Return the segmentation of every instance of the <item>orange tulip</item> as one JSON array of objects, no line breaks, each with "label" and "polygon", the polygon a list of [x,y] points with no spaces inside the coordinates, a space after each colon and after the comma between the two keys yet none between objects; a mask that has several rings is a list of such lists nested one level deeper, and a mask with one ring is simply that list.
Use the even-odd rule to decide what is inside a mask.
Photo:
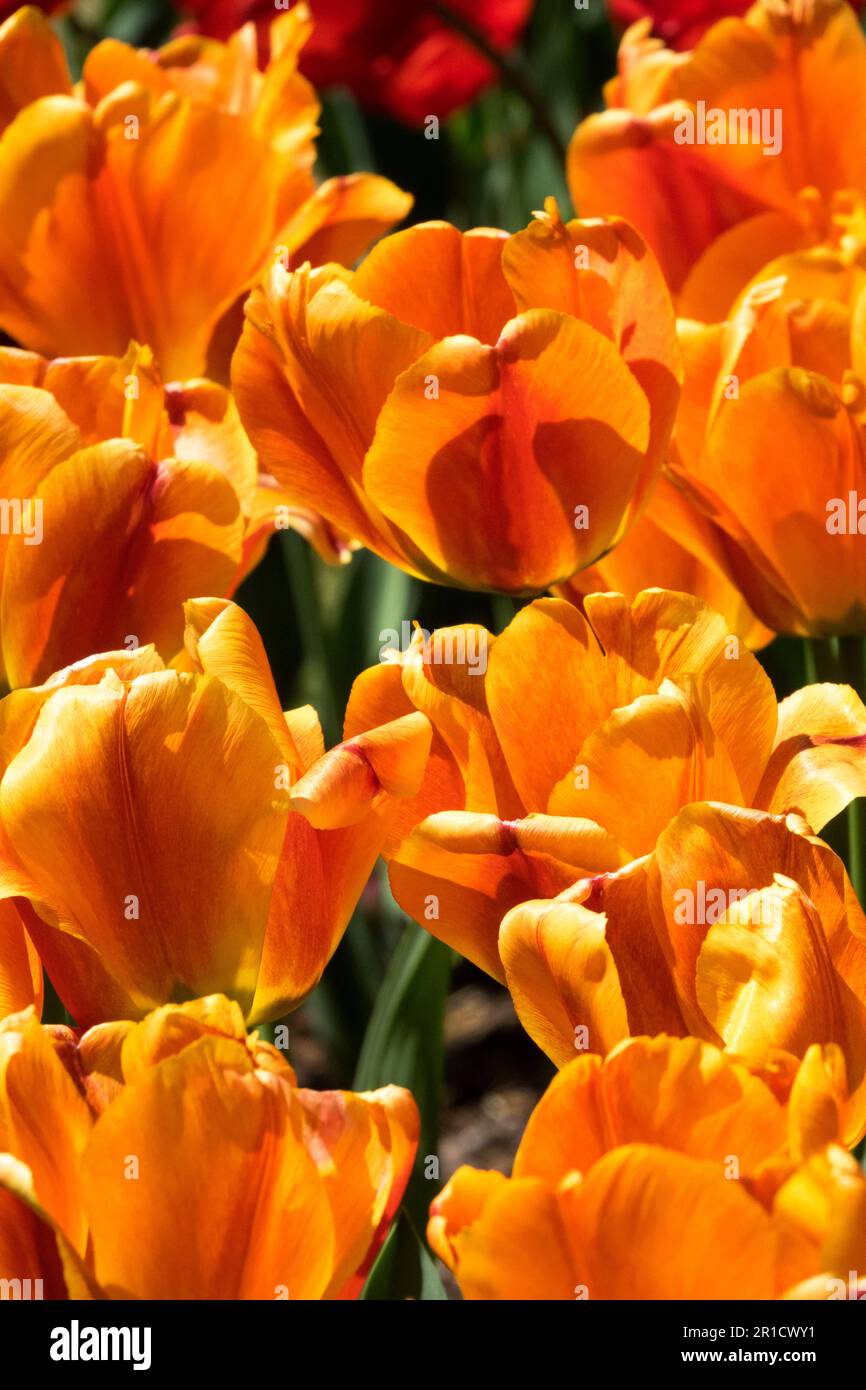
[{"label": "orange tulip", "polygon": [[[779,704],[759,663],[712,610],[692,596],[651,589],[630,603],[617,594],[587,596],[584,615],[560,599],[539,599],[523,609],[499,637],[469,626],[416,635],[407,654],[394,653],[355,681],[344,726],[348,738],[415,709],[428,715],[434,731],[428,770],[417,798],[402,809],[388,845],[392,888],[404,911],[495,977],[505,978],[499,951],[500,924],[507,910],[530,899],[552,898],[585,877],[612,872],[651,852],[675,816],[694,803],[712,801],[773,814],[798,813],[815,833],[866,789],[866,707],[850,687],[822,684],[799,691]],[[772,869],[789,873],[781,860]]]},{"label": "orange tulip", "polygon": [[658,1038],[634,1038],[603,1059],[593,1056],[576,1059],[556,1077],[534,1111],[517,1152],[512,1176],[461,1167],[432,1205],[428,1233],[431,1246],[454,1273],[466,1299],[576,1300],[846,1298],[850,1270],[863,1269],[866,1255],[866,1177],[841,1146],[846,1106],[844,1067],[835,1048],[812,1048],[799,1068],[780,1057],[771,1073],[759,1077],[704,1042]]},{"label": "orange tulip", "polygon": [[636,1032],[690,1034],[730,1049],[754,1066],[764,1067],[778,1048],[802,1058],[812,1044],[836,1044],[846,1063],[857,1140],[866,1128],[866,920],[840,859],[796,819],[699,802],[684,809],[660,836],[653,851],[619,871],[584,879],[554,899],[528,901],[512,909],[501,923],[498,944],[505,977],[524,1028],[559,1067],[566,1064],[580,1047],[601,1053]]},{"label": "orange tulip", "polygon": [[818,636],[866,632],[866,569],[861,556],[866,525],[866,283],[856,236],[847,247],[827,246],[776,258],[745,287],[722,324],[681,323],[686,370],[683,406],[672,449],[672,476],[707,519],[736,582],[757,616],[777,631]]},{"label": "orange tulip", "polygon": [[363,175],[332,181],[316,191],[311,176],[318,105],[313,89],[297,72],[298,54],[311,28],[307,7],[297,6],[272,24],[269,66],[258,71],[255,27],[247,24],[225,44],[194,37],[177,39],[152,54],[107,38],[88,54],[80,84],[73,91],[58,40],[39,11],[25,7],[0,26],[0,172],[0,326],[23,346],[50,356],[85,353],[121,355],[133,338],[152,347],[168,380],[215,374],[233,345],[232,320],[223,321],[279,246],[282,255],[353,262],[372,238],[403,217],[412,201],[386,180]]},{"label": "orange tulip", "polygon": [[428,720],[417,712],[325,752],[317,716],[309,707],[282,714],[259,635],[243,611],[224,599],[196,599],[186,605],[186,658],[167,670],[152,647],[97,655],[59,672],[38,688],[15,691],[0,704],[0,891],[13,902],[61,998],[80,1027],[113,1018],[138,1018],[160,1004],[220,991],[238,1000],[249,1021],[279,1017],[311,991],[336,947],[396,816],[401,799],[417,794],[431,737]]},{"label": "orange tulip", "polygon": [[563,223],[553,199],[543,214],[515,236],[484,228],[463,234],[444,222],[423,224],[384,239],[352,276],[337,266],[289,271],[277,262],[246,304],[247,321],[231,370],[239,411],[264,467],[280,481],[294,505],[318,512],[333,526],[412,574],[443,583],[519,593],[538,591],[592,563],[620,539],[641,509],[664,453],[679,394],[680,367],[670,304],[658,268],[640,238],[621,219]]},{"label": "orange tulip", "polygon": [[164,387],[150,351],[132,346],[124,358],[69,358],[48,362],[33,354],[0,348],[0,487],[6,508],[0,538],[0,656],[9,685],[35,684],[59,668],[96,651],[153,642],[166,660],[174,656],[183,644],[182,602],[204,587],[215,593],[229,593],[267,540],[265,498],[273,495],[258,484],[256,459],[226,388],[201,380]]},{"label": "orange tulip", "polygon": [[773,256],[821,241],[831,220],[838,195],[866,194],[866,168],[861,137],[866,121],[866,40],[846,0],[760,0],[743,19],[725,18],[708,31],[691,54],[676,54],[649,36],[649,20],[634,24],[621,41],[619,75],[606,86],[607,111],[589,117],[577,128],[569,150],[568,173],[573,200],[583,216],[616,213],[632,220],[657,255],[684,315],[709,321],[722,318],[741,285]]},{"label": "orange tulip", "polygon": [[291,508],[275,480],[261,473],[228,390],[204,379],[164,385],[150,351],[132,344],[123,359],[105,357],[47,360],[20,350],[0,348],[0,483],[5,511],[0,518],[0,666],[10,686],[35,684],[57,669],[96,651],[153,642],[164,659],[171,660],[183,644],[182,603],[202,588],[229,596],[260,560],[275,529],[297,529],[331,564],[345,558],[345,544],[318,516]]},{"label": "orange tulip", "polygon": [[402,1196],[417,1145],[418,1115],[410,1093],[395,1086],[364,1094],[299,1090],[292,1069],[276,1049],[246,1033],[239,1006],[216,996],[160,1009],[139,1023],[104,1024],[77,1037],[67,1028],[44,1029],[26,1012],[0,1023],[0,1180],[0,1279],[42,1281],[42,1296],[59,1298],[168,1299],[324,1299],[356,1297]]}]

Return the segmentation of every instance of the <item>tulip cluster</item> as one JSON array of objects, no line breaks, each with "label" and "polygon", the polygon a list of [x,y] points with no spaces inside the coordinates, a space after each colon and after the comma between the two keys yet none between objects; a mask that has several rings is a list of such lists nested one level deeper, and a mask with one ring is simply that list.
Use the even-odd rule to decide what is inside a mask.
[{"label": "tulip cluster", "polygon": [[[866,39],[845,0],[612,7],[629,20],[602,111],[580,122],[563,167],[578,216],[551,195],[510,230],[407,219],[413,199],[383,176],[353,172],[316,182],[319,86],[346,81],[359,101],[410,126],[448,116],[503,74],[539,105],[511,48],[527,24],[530,4],[358,5],[189,2],[181,29],[155,50],[103,36],[71,76],[51,6],[0,9],[0,1043],[0,1292],[58,1299],[343,1299],[361,1294],[409,1190],[417,1211],[418,1134],[433,1135],[396,1058],[419,980],[390,975],[371,1013],[381,1077],[366,1091],[307,1089],[284,1054],[284,1019],[311,997],[345,935],[380,859],[401,913],[484,973],[511,1013],[519,1043],[555,1075],[530,1116],[510,1174],[462,1165],[424,1193],[429,1245],[467,1299],[836,1299],[866,1288],[866,1179],[852,1152],[866,1137],[866,861],[858,803],[866,794],[866,160]],[[452,587],[459,619],[353,663],[341,742],[330,748],[311,704],[284,710],[273,649],[246,610],[272,535],[331,564],[379,565],[400,594]],[[377,945],[394,950],[393,919]]]}]

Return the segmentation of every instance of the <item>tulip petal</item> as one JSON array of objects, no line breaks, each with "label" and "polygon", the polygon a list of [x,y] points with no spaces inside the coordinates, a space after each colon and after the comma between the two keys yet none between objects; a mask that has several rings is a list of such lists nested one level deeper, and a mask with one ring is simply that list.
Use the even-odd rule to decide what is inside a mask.
[{"label": "tulip petal", "polygon": [[50,1037],[33,1016],[22,1015],[9,1017],[0,1028],[0,1147],[27,1165],[31,1172],[34,1192],[39,1204],[78,1252],[84,1254],[87,1241],[87,1225],[82,1203],[79,1179],[79,1159],[92,1129],[92,1119],[85,1100],[59,1058]]},{"label": "tulip petal", "polygon": [[684,687],[692,676],[698,701],[706,710],[715,734],[733,764],[742,792],[743,804],[750,804],[772,749],[777,725],[777,706],[772,684],[756,659],[728,631],[722,618],[692,596],[648,589],[630,605],[619,595],[588,595],[584,605],[590,623],[605,652],[616,692],[610,707],[623,707],[642,694],[655,693],[664,678]]},{"label": "tulip petal", "polygon": [[571,774],[551,793],[550,808],[557,815],[578,815],[602,824],[633,857],[650,852],[660,834],[682,805],[706,799],[737,802],[741,794],[738,779],[723,744],[715,740],[708,719],[691,688],[686,694],[670,682],[663,682],[660,694],[643,696],[615,712],[587,739],[576,758],[583,775],[580,781]]},{"label": "tulip petal", "polygon": [[304,1145],[302,1111],[285,1081],[254,1068],[245,1047],[235,1042],[210,1036],[153,1067],[125,1089],[99,1119],[82,1160],[83,1189],[92,1233],[96,1275],[110,1296],[145,1298],[319,1298],[328,1284],[334,1256],[333,1218],[315,1164]]},{"label": "tulip petal", "polygon": [[818,833],[856,797],[866,795],[866,709],[857,694],[850,687],[823,684],[805,687],[780,703],[776,744],[755,799],[755,805],[778,815],[796,811]]},{"label": "tulip petal", "polygon": [[[132,639],[141,644],[152,640],[168,660],[182,646],[183,622],[180,604],[201,584],[218,592],[227,590],[240,555],[242,525],[236,493],[222,473],[207,463],[167,463],[155,466],[133,443],[113,441],[83,450],[56,466],[42,483],[37,497],[43,507],[40,546],[21,536],[9,545],[2,599],[3,651],[11,683],[35,684],[55,670],[91,652],[118,647]],[[93,592],[104,596],[99,604],[86,602]],[[76,519],[88,515],[86,534]]]},{"label": "tulip petal", "polygon": [[514,1161],[514,1176],[538,1176],[555,1186],[571,1170],[586,1172],[606,1151],[630,1143],[650,1143],[722,1166],[729,1155],[737,1154],[741,1172],[752,1172],[763,1160],[785,1149],[787,1134],[785,1111],[765,1084],[712,1046],[692,1038],[675,1039],[663,1037],[633,1039],[621,1044],[604,1060],[589,1055],[571,1062],[555,1077],[530,1118]]},{"label": "tulip petal", "polygon": [[397,1208],[410,1173],[418,1138],[418,1112],[409,1091],[393,1086],[369,1093],[297,1091],[297,1096],[304,1112],[307,1148],[318,1166],[334,1222],[336,1255],[334,1271],[324,1297],[354,1298],[363,1286],[364,1270],[368,1268]]},{"label": "tulip petal", "polygon": [[352,279],[353,292],[437,340],[459,334],[470,336],[484,343],[495,344],[508,320],[515,315],[515,303],[502,272],[502,253],[507,241],[506,233],[484,228],[463,234],[446,222],[427,222],[397,233],[372,250]]},{"label": "tulip petal", "polygon": [[[562,1300],[574,1298],[575,1275],[556,1195],[535,1178],[504,1180],[500,1174],[478,1174],[461,1167],[431,1209],[431,1236],[436,1242],[438,1250],[455,1271],[466,1300]],[[444,1221],[448,1237],[440,1232]]]},{"label": "tulip petal", "polygon": [[[399,377],[379,417],[374,440],[364,463],[364,487],[374,503],[438,569],[460,585],[527,593],[568,577],[574,570],[593,561],[616,540],[645,461],[649,424],[647,399],[610,341],[587,325],[549,310],[532,310],[510,321],[493,348],[461,335],[440,341]],[[404,447],[407,437],[418,442],[409,458]]]},{"label": "tulip petal", "polygon": [[575,903],[528,901],[508,912],[500,929],[499,947],[507,982],[521,1023],[536,1043],[559,1067],[573,1059],[576,1048],[604,1052],[629,1035],[627,1010],[613,953],[605,937],[606,918]]},{"label": "tulip petal", "polygon": [[586,873],[618,866],[618,850],[611,836],[593,822],[533,815],[522,821],[505,822],[495,816],[476,813],[442,812],[426,819],[401,843],[390,864],[390,886],[399,905],[417,922],[495,978],[505,981],[498,945],[499,927],[506,913],[521,902],[542,896],[552,897]]},{"label": "tulip petal", "polygon": [[[140,677],[127,687],[109,673],[99,686],[60,688],[42,707],[29,740],[7,769],[0,790],[4,829],[24,877],[23,892],[38,880],[37,897],[47,903],[61,931],[86,942],[134,1002],[134,1017],[161,1003],[223,991],[247,1005],[252,1000],[273,878],[285,829],[286,798],[274,789],[278,752],[266,725],[231,690],[212,679],[166,671]],[[99,996],[72,993],[83,982],[57,973],[55,960],[51,975],[80,1027],[105,1018]],[[60,963],[62,939],[52,927],[51,931]]]},{"label": "tulip petal", "polygon": [[43,977],[41,961],[24,927],[21,915],[15,902],[3,899],[0,903],[0,1019],[34,1005],[37,1017],[41,1015],[43,999]]},{"label": "tulip petal", "polygon": [[71,93],[70,81],[61,43],[42,12],[33,6],[25,6],[13,13],[0,27],[0,134],[22,108],[40,97],[53,94]]},{"label": "tulip petal", "polygon": [[313,266],[334,262],[349,266],[353,265],[372,242],[405,217],[411,209],[413,198],[387,179],[377,175],[364,173],[344,175],[324,181],[302,205],[276,238],[285,245],[295,266],[308,260]]},{"label": "tulip petal", "polygon": [[636,1300],[769,1299],[814,1269],[814,1246],[806,1238],[785,1229],[738,1182],[725,1179],[718,1163],[699,1160],[650,1145],[627,1145],[601,1158],[582,1183],[561,1189],[560,1202],[572,1245],[575,1280],[585,1286],[590,1298]]},{"label": "tulip petal", "polygon": [[614,706],[614,694],[601,648],[583,617],[570,605],[558,600],[540,599],[522,609],[497,639],[491,650],[485,689],[490,714],[511,775],[527,810],[546,811],[552,788],[569,770],[585,737],[606,718]]},{"label": "tulip petal", "polygon": [[[94,115],[84,104],[66,97],[45,97],[27,107],[6,130],[0,150],[0,193],[17,214],[0,232],[4,269],[0,282],[0,322],[20,341],[51,357],[86,352],[122,355],[131,339],[151,345],[168,379],[189,379],[204,370],[209,340],[220,318],[253,279],[270,249],[276,191],[267,146],[256,138],[247,123],[204,102],[184,101],[169,93],[156,97],[139,88],[116,109],[102,108]],[[140,123],[137,140],[127,140],[123,119],[132,111]],[[201,221],[216,182],[221,190],[218,211]]]}]

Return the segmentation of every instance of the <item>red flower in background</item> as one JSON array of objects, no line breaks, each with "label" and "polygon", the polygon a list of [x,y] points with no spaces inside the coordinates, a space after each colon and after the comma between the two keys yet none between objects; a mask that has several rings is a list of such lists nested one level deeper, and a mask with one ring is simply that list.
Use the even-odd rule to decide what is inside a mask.
[{"label": "red flower in background", "polygon": [[[745,15],[751,7],[752,0],[607,0],[608,12],[614,25],[626,28],[638,20],[648,18],[652,20],[653,33],[664,40],[668,47],[679,50],[692,49],[707,29],[724,17]],[[853,7],[858,11],[863,8],[864,0],[852,0]]]},{"label": "red flower in background", "polygon": [[[307,0],[316,26],[301,58],[301,70],[318,88],[346,84],[365,107],[382,110],[408,125],[421,125],[428,114],[442,118],[470,101],[496,78],[495,66],[447,19],[446,9],[475,30],[495,49],[506,51],[515,43],[528,19],[533,0],[417,0]],[[223,39],[251,18],[267,24],[274,16],[274,0],[183,0],[183,7],[203,33]]]},{"label": "red flower in background", "polygon": [[0,24],[8,18],[25,3],[31,4],[47,13],[51,13],[60,9],[68,4],[68,0],[0,0]]}]

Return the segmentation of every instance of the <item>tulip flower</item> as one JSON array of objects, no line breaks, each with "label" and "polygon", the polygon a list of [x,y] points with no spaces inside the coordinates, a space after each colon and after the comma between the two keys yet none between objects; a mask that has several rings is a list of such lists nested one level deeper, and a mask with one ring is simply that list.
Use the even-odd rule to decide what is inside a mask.
[{"label": "tulip flower", "polygon": [[557,1065],[566,1065],[579,1045],[601,1053],[637,1032],[689,1034],[725,1047],[756,1067],[766,1067],[777,1049],[802,1058],[812,1044],[835,1044],[844,1058],[859,1135],[866,1126],[866,921],[840,859],[799,820],[699,802],[683,810],[662,833],[652,853],[615,872],[584,879],[553,899],[528,901],[510,910],[500,926],[499,950],[507,982],[524,1028]]},{"label": "tulip flower", "polygon": [[714,25],[689,54],[676,54],[649,36],[650,20],[639,21],[623,36],[618,75],[606,86],[607,110],[587,117],[576,130],[569,150],[568,175],[573,199],[582,216],[617,213],[631,220],[655,252],[684,315],[708,321],[722,318],[740,288],[770,257],[819,243],[827,233],[839,195],[866,194],[861,136],[866,120],[866,41],[848,0],[819,0],[806,6],[787,0],[759,0],[743,19],[727,18]]},{"label": "tulip flower", "polygon": [[612,872],[651,852],[675,815],[694,803],[712,801],[780,816],[797,813],[816,833],[866,789],[866,707],[850,687],[823,684],[800,690],[779,704],[758,661],[705,604],[692,596],[651,589],[629,603],[620,594],[587,595],[584,616],[564,600],[542,598],[524,608],[499,637],[470,625],[416,636],[407,654],[392,653],[357,679],[344,723],[347,738],[416,709],[428,715],[434,730],[429,767],[417,797],[403,808],[386,849],[394,893],[408,915],[502,981],[498,929],[507,910],[530,899],[552,898],[585,877]]},{"label": "tulip flower", "polygon": [[248,26],[224,45],[192,37],[175,40],[153,54],[107,38],[86,59],[81,83],[72,89],[58,40],[38,11],[27,7],[0,26],[0,326],[22,346],[50,357],[83,353],[123,355],[131,338],[152,348],[168,380],[212,374],[233,345],[231,311],[279,246],[281,255],[353,262],[374,236],[405,216],[411,201],[386,180],[364,176],[334,181],[315,192],[311,173],[318,106],[313,89],[297,74],[297,56],[309,31],[309,15],[303,6],[276,19],[271,30],[271,60],[265,72],[258,71],[254,26]]},{"label": "tulip flower", "polygon": [[[255,455],[241,427],[233,401],[225,388],[204,380],[164,386],[150,352],[132,345],[124,358],[70,358],[49,362],[33,354],[0,348],[0,433],[3,443],[0,483],[6,509],[0,540],[0,653],[7,682],[13,686],[39,683],[60,668],[96,651],[153,642],[167,661],[184,645],[182,604],[204,585],[215,593],[229,594],[263,549],[278,519],[279,494],[259,484]],[[286,508],[286,524],[305,525]]]},{"label": "tulip flower", "polygon": [[[496,67],[450,22],[444,6],[433,5],[427,0],[308,0],[314,29],[300,61],[301,70],[317,87],[348,86],[365,107],[384,111],[406,124],[421,126],[430,113],[441,119],[469,101],[496,80]],[[493,47],[506,52],[518,38],[529,17],[532,0],[452,0],[446,8],[454,13],[458,25],[468,23]],[[274,9],[268,0],[182,0],[180,9],[194,18],[201,32],[225,39],[245,21],[254,20],[265,26]]]},{"label": "tulip flower", "polygon": [[103,1025],[78,1036],[66,1028],[42,1028],[29,1013],[17,1014],[0,1024],[0,1160],[0,1279],[42,1281],[42,1296],[53,1298],[166,1299],[327,1299],[356,1297],[402,1196],[417,1142],[419,1117],[410,1093],[394,1086],[363,1094],[301,1090],[281,1052],[246,1032],[238,1005],[218,996],[160,1008],[140,1022]]},{"label": "tulip flower", "polygon": [[759,618],[777,631],[807,636],[854,635],[866,631],[866,582],[861,553],[866,524],[866,496],[861,475],[866,429],[866,296],[856,250],[824,247],[777,258],[746,286],[722,324],[681,324],[686,370],[683,407],[672,450],[671,477],[707,519],[740,591]]},{"label": "tulip flower", "polygon": [[[174,657],[183,645],[182,603],[203,586],[229,596],[260,559],[276,529],[297,528],[331,564],[344,558],[345,545],[318,516],[289,507],[275,480],[260,472],[228,390],[204,379],[165,386],[150,351],[131,345],[124,358],[68,358],[49,361],[23,351],[0,348],[0,432],[4,448],[0,477],[4,508],[0,548],[0,663],[10,686],[33,684],[94,651],[153,642],[165,661]],[[88,602],[94,591],[100,593],[99,605]]]},{"label": "tulip flower", "polygon": [[704,1042],[640,1037],[623,1044],[606,1057],[578,1057],[557,1075],[532,1114],[515,1158],[512,1176],[462,1166],[432,1204],[427,1238],[469,1299],[616,1300],[705,1300],[846,1297],[850,1271],[861,1268],[866,1241],[866,1179],[856,1161],[841,1147],[846,1101],[843,1063],[834,1048],[813,1048],[798,1069],[781,1058],[770,1075],[758,1076]]},{"label": "tulip flower", "polygon": [[518,593],[538,591],[596,560],[624,534],[643,506],[666,446],[679,394],[680,366],[670,303],[654,261],[632,229],[620,220],[563,223],[553,199],[543,214],[515,236],[485,228],[462,234],[446,223],[426,223],[385,238],[351,276],[336,266],[288,272],[277,262],[246,304],[247,323],[232,366],[232,382],[243,422],[264,468],[278,479],[294,505],[318,512],[334,527],[410,573],[442,583]]},{"label": "tulip flower", "polygon": [[324,753],[319,720],[309,707],[282,714],[260,638],[247,616],[231,602],[214,598],[186,604],[186,652],[171,670],[151,647],[96,655],[63,670],[37,688],[16,690],[0,704],[0,890],[14,903],[59,995],[80,1027],[115,1018],[139,1018],[158,1005],[220,991],[238,1001],[250,1022],[280,1017],[310,993],[335,949],[392,826],[401,799],[417,794],[431,737],[427,719],[416,712]]}]

